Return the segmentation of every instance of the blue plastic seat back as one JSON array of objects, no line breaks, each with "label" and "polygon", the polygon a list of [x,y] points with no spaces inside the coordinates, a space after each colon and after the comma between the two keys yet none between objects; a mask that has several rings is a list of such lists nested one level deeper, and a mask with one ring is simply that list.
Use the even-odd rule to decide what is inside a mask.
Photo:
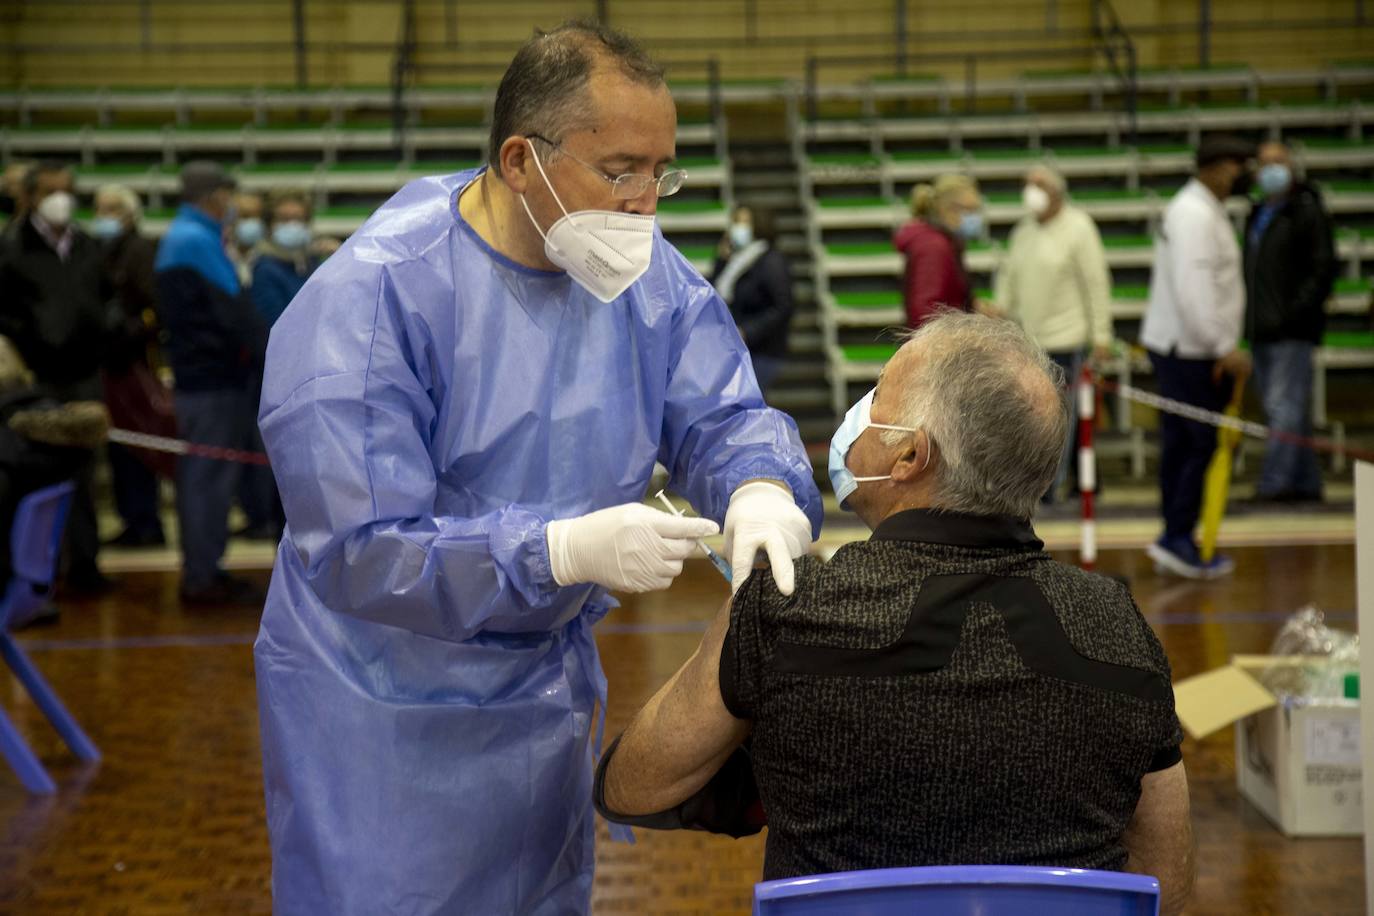
[{"label": "blue plastic seat back", "polygon": [[4,631],[11,620],[24,617],[47,601],[55,578],[65,524],[74,489],[72,482],[63,482],[29,493],[19,502],[11,530],[11,550],[13,577],[0,602],[0,632]]},{"label": "blue plastic seat back", "polygon": [[941,866],[858,871],[765,882],[755,885],[753,916],[889,916],[928,913],[944,916],[1023,916],[1028,913],[1062,916],[1158,916],[1159,886],[1155,878],[1115,872],[1020,866]]}]

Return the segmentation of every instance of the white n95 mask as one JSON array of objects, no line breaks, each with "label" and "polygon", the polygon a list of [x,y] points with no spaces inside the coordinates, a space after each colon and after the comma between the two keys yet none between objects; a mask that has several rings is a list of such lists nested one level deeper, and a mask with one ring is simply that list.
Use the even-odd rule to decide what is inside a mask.
[{"label": "white n95 mask", "polygon": [[654,216],[603,210],[585,210],[569,213],[562,203],[547,176],[532,143],[527,140],[539,171],[564,216],[553,224],[546,233],[539,227],[522,193],[521,201],[532,223],[545,241],[545,254],[550,261],[567,272],[573,280],[604,303],[610,303],[623,293],[646,272],[652,257],[655,220]]},{"label": "white n95 mask", "polygon": [[1037,185],[1027,184],[1023,190],[1022,200],[1024,208],[1033,215],[1039,216],[1047,212],[1052,203],[1049,193]]},{"label": "white n95 mask", "polygon": [[75,208],[75,198],[67,191],[56,191],[45,197],[36,207],[36,212],[51,226],[56,229],[62,229],[70,224]]}]

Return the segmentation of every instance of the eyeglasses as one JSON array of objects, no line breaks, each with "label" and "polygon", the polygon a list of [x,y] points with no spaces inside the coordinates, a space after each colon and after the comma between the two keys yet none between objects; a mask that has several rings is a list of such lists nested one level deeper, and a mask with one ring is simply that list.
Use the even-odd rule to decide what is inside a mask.
[{"label": "eyeglasses", "polygon": [[[631,173],[614,176],[607,174],[563,149],[562,153],[605,180],[611,185],[613,198],[620,200],[633,200],[642,196],[652,183],[656,188],[656,196],[660,198],[671,196],[679,191],[687,178],[687,172],[680,169],[669,169],[659,176]],[[538,134],[529,134],[529,138],[541,141],[556,149],[561,149],[561,143],[550,140]]]}]

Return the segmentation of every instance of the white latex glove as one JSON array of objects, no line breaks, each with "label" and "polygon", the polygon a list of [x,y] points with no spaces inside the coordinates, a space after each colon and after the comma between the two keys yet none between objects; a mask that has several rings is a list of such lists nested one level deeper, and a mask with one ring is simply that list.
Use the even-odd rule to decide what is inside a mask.
[{"label": "white latex glove", "polygon": [[770,483],[755,482],[742,485],[732,494],[725,519],[725,551],[729,555],[733,573],[732,592],[737,592],[751,573],[758,549],[765,550],[777,585],[782,594],[791,596],[794,586],[794,571],[792,559],[806,554],[811,540],[811,523],[788,491]]},{"label": "white latex glove", "polygon": [[554,580],[561,586],[589,582],[612,589],[633,592],[646,592],[667,588],[682,569],[683,561],[697,551],[696,540],[717,533],[720,528],[710,519],[678,517],[638,503],[627,503],[574,518],[550,522],[545,528]]}]

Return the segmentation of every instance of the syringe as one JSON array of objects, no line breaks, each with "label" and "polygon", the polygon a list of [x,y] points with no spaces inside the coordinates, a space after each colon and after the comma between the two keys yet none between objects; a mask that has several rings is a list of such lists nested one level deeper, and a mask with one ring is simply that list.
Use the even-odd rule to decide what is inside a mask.
[{"label": "syringe", "polygon": [[[732,583],[732,569],[729,563],[720,555],[709,547],[701,540],[697,540],[697,544],[728,583]],[[664,490],[660,490],[656,496],[672,514],[680,517],[685,514],[673,505],[671,501],[666,497]]]}]

